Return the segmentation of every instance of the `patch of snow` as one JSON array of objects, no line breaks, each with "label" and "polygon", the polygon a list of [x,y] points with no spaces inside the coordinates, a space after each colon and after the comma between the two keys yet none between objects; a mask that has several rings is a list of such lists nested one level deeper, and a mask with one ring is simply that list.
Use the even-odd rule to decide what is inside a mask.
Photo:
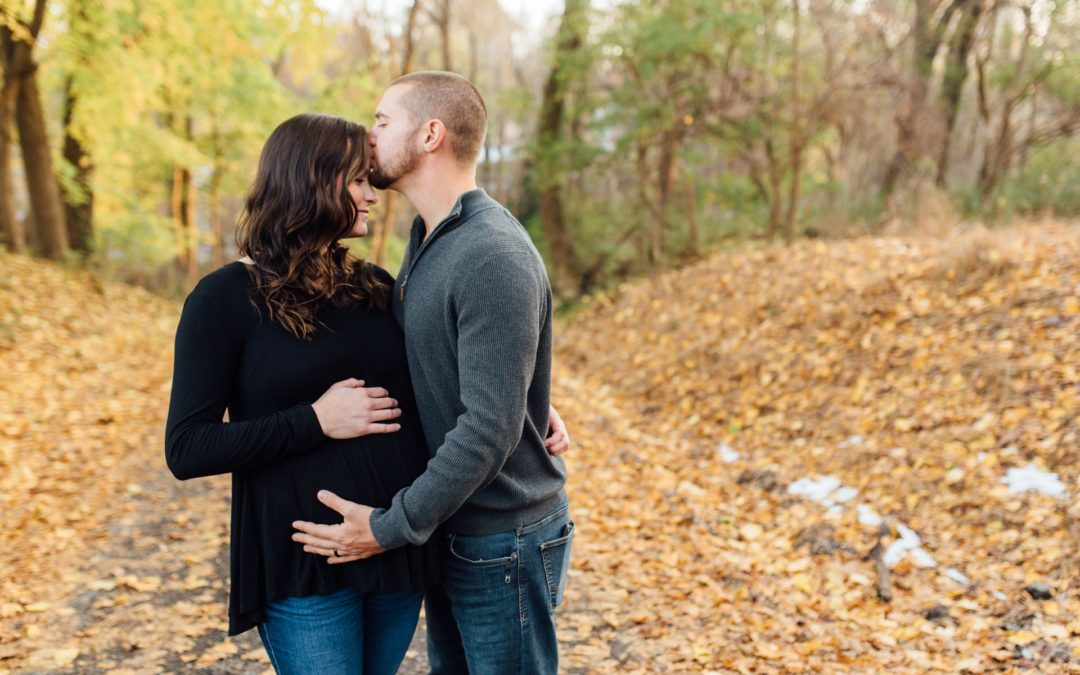
[{"label": "patch of snow", "polygon": [[889,545],[883,555],[883,561],[890,569],[902,560],[910,553],[914,559],[916,565],[920,567],[936,567],[937,563],[921,546],[921,539],[917,533],[902,524],[897,524],[897,531],[901,536]]},{"label": "patch of snow", "polygon": [[860,435],[853,435],[838,444],[840,448],[845,448],[860,444],[864,439],[864,437]]},{"label": "patch of snow", "polygon": [[831,498],[834,501],[838,503],[846,503],[855,497],[860,493],[857,489],[850,487],[841,487],[834,492]]},{"label": "patch of snow", "polygon": [[882,519],[872,508],[865,504],[860,504],[857,506],[858,520],[860,524],[871,527],[878,527],[883,523]]},{"label": "patch of snow", "polygon": [[913,542],[914,547],[921,544],[921,539],[918,534],[903,524],[898,524],[897,529],[902,539]]},{"label": "patch of snow", "polygon": [[833,476],[824,476],[818,479],[802,478],[789,485],[788,490],[790,494],[805,496],[821,504],[830,506],[835,502],[829,497],[837,488],[841,487],[841,482]]},{"label": "patch of snow", "polygon": [[1010,468],[1002,480],[1008,487],[1010,492],[1022,492],[1033,489],[1043,494],[1058,498],[1064,498],[1068,495],[1065,486],[1059,479],[1057,474],[1041,470],[1033,464],[1019,468]]},{"label": "patch of snow", "polygon": [[932,568],[937,567],[937,563],[932,556],[921,547],[917,547],[911,551],[911,554],[917,567],[924,568]]},{"label": "patch of snow", "polygon": [[719,449],[719,453],[722,460],[726,463],[732,463],[739,460],[742,456],[727,443],[723,443]]}]

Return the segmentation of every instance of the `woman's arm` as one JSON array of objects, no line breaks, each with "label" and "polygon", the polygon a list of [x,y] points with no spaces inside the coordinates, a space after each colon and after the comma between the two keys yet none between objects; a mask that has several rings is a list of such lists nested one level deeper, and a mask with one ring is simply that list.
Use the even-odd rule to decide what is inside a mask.
[{"label": "woman's arm", "polygon": [[570,436],[564,421],[553,405],[550,405],[549,426],[548,435],[544,443],[548,453],[552,456],[559,456],[568,450],[571,444]]},{"label": "woman's arm", "polygon": [[303,404],[265,416],[239,422],[222,422],[230,398],[241,351],[240,342],[232,333],[211,298],[196,291],[187,300],[177,329],[173,380],[165,442],[166,462],[175,476],[181,479],[220,474],[262,466],[289,456],[309,451],[328,438],[351,438],[371,433],[389,433],[400,429],[399,424],[385,423],[401,415],[396,400],[390,398],[384,389],[363,387],[363,381],[348,380],[334,384],[314,405]]}]

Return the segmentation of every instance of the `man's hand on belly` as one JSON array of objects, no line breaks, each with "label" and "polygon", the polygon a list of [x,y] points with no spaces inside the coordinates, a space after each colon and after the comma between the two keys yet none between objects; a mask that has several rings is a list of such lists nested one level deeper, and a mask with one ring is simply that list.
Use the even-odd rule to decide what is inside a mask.
[{"label": "man's hand on belly", "polygon": [[370,527],[370,518],[373,511],[371,507],[346,500],[325,489],[318,492],[319,501],[343,515],[343,523],[335,525],[316,524],[304,521],[293,521],[293,527],[300,531],[292,535],[293,541],[304,544],[304,551],[328,557],[328,563],[333,564],[345,563],[374,556],[385,551],[375,539]]}]

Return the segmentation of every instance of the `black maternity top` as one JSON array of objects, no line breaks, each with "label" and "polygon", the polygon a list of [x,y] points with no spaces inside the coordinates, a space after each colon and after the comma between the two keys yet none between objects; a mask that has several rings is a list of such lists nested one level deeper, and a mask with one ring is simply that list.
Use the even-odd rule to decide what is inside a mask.
[{"label": "black maternity top", "polygon": [[[436,553],[429,546],[398,548],[366,560],[330,566],[324,557],[303,552],[302,545],[291,540],[294,519],[330,524],[342,522],[341,516],[316,500],[317,490],[325,488],[349,500],[375,507],[388,507],[394,494],[423,472],[428,457],[408,373],[402,332],[389,312],[328,306],[319,310],[317,331],[311,341],[299,340],[270,318],[264,303],[251,304],[249,272],[237,261],[203,278],[187,298],[177,331],[174,374],[166,433],[166,457],[170,468],[179,479],[232,472],[231,574],[229,635],[239,634],[263,621],[265,604],[280,598],[330,593],[344,588],[380,592],[422,591],[437,575]],[[335,382],[353,377],[387,389],[401,404],[401,431],[338,441],[324,437],[311,404]],[[389,283],[391,276],[379,268],[378,275]],[[227,408],[229,423],[221,421]]]}]

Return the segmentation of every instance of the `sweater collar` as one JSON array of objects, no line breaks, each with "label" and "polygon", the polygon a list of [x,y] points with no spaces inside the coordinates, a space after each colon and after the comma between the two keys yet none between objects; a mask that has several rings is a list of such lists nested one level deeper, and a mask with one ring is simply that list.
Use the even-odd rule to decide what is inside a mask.
[{"label": "sweater collar", "polygon": [[492,201],[484,189],[479,187],[473,190],[468,191],[460,195],[444,221],[459,218],[467,218],[488,204]]},{"label": "sweater collar", "polygon": [[[447,215],[436,226],[432,231],[432,235],[438,231],[454,227],[462,221],[467,219],[474,214],[494,203],[494,201],[483,188],[478,187],[460,195]],[[418,214],[414,219],[411,230],[414,237],[423,238],[425,224]]]}]

